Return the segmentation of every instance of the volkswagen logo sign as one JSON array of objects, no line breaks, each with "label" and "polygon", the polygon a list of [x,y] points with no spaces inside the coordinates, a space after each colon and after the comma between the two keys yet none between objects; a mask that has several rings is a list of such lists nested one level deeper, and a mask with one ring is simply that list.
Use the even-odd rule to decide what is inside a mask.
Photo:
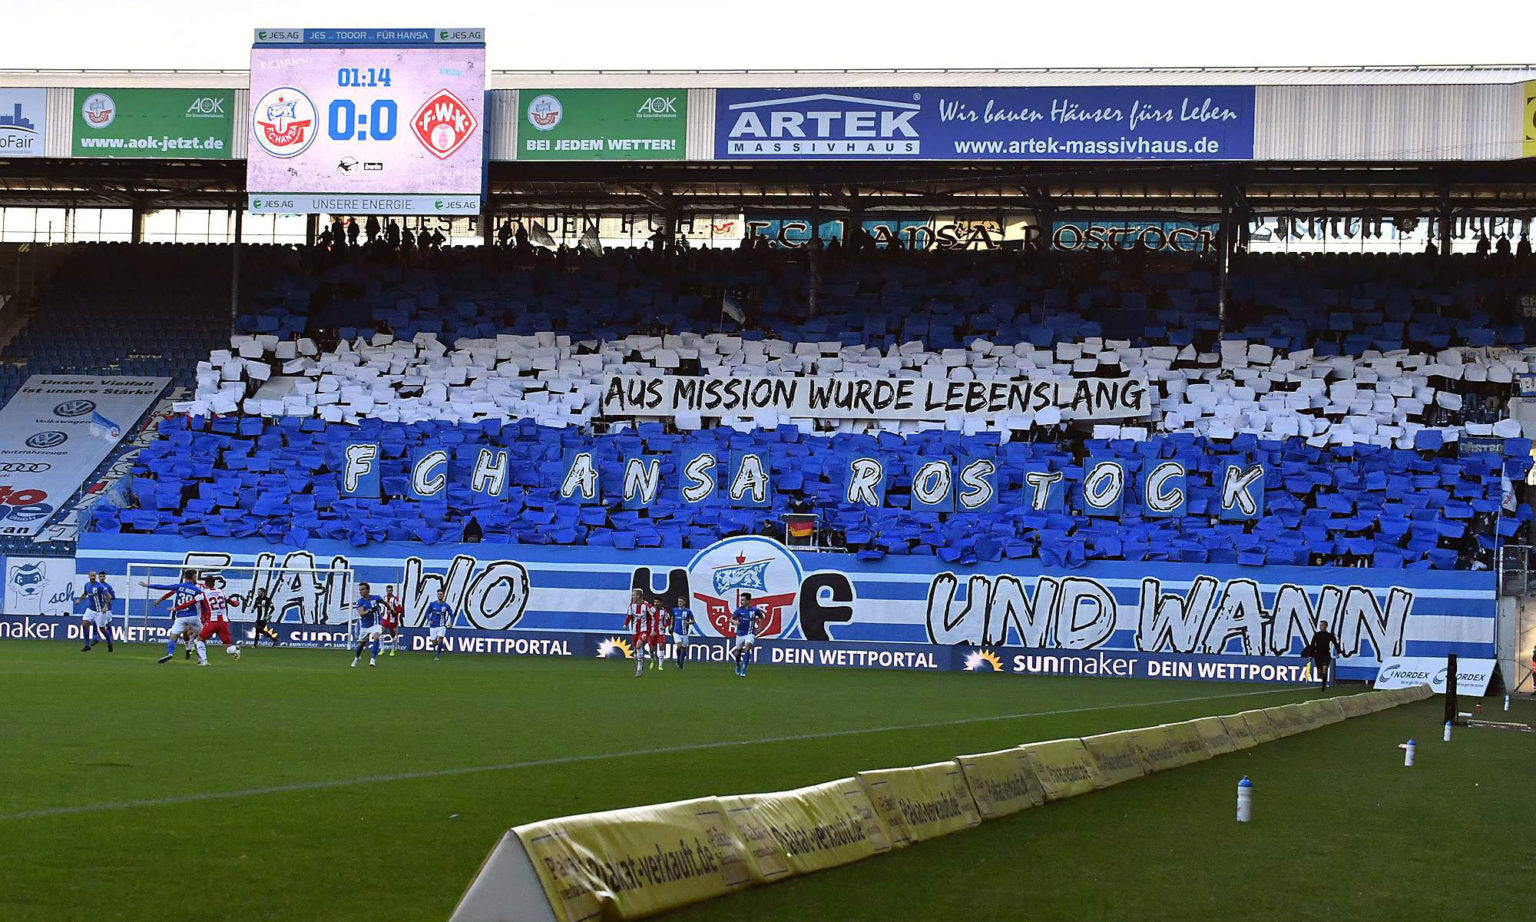
[{"label": "volkswagen logo sign", "polygon": [[96,409],[96,405],[93,401],[86,399],[65,401],[54,408],[54,413],[60,417],[71,418],[87,415]]},{"label": "volkswagen logo sign", "polygon": [[26,439],[25,443],[28,447],[36,449],[49,449],[56,448],[67,441],[68,437],[65,433],[55,430],[48,430],[36,433]]}]

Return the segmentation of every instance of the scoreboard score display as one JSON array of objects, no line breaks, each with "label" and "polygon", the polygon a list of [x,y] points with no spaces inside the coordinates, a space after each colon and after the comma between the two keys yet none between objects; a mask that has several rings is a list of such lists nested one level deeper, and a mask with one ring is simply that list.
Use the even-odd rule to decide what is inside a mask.
[{"label": "scoreboard score display", "polygon": [[252,49],[247,177],[250,211],[257,213],[405,214],[476,214],[480,210],[485,181],[484,103],[486,79],[483,29],[259,29]]}]

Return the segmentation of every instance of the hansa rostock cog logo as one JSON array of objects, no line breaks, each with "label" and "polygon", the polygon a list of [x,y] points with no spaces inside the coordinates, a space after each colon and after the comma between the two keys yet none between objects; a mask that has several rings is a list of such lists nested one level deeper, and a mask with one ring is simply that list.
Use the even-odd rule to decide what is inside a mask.
[{"label": "hansa rostock cog logo", "polygon": [[781,543],[762,537],[742,536],[724,540],[702,550],[688,565],[688,583],[694,599],[703,604],[705,610],[698,623],[706,636],[730,637],[735,635],[729,616],[741,603],[743,594],[750,594],[754,605],[764,614],[760,637],[788,637],[798,630],[799,594],[804,575],[798,559]]},{"label": "hansa rostock cog logo", "polygon": [[541,94],[530,101],[527,111],[527,117],[530,124],[539,131],[549,131],[556,127],[563,117],[563,105],[557,97],[547,94]]},{"label": "hansa rostock cog logo", "polygon": [[294,87],[285,86],[271,89],[261,97],[252,108],[253,137],[260,148],[271,156],[290,159],[306,150],[315,140],[316,111],[313,103],[306,94]]},{"label": "hansa rostock cog logo", "polygon": [[116,111],[116,105],[114,99],[108,94],[99,92],[90,94],[84,101],[81,108],[81,115],[86,125],[95,130],[105,129],[115,121]]}]

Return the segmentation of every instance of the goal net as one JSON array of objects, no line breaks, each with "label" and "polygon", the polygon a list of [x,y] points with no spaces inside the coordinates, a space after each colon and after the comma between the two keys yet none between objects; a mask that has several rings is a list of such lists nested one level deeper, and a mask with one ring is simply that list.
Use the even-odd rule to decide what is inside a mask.
[{"label": "goal net", "polygon": [[355,572],[349,567],[328,567],[170,564],[160,563],[129,563],[123,595],[125,638],[155,642],[163,640],[173,604],[168,588],[180,583],[188,571],[200,587],[210,576],[229,599],[229,619],[234,623],[237,642],[250,641],[252,631],[241,626],[257,620],[251,602],[263,589],[272,602],[271,623],[311,626],[337,635],[332,645],[340,647],[350,643],[355,615],[349,605],[355,584]]}]

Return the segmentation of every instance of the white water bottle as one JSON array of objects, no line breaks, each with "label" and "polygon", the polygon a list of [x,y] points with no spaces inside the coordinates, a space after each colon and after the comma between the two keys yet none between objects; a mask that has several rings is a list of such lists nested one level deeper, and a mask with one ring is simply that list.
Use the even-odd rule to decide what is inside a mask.
[{"label": "white water bottle", "polygon": [[1447,721],[1444,727],[1443,742],[1450,742],[1452,735],[1452,721]]},{"label": "white water bottle", "polygon": [[1400,746],[1404,751],[1404,767],[1412,767],[1415,763],[1416,747],[1415,740],[1411,739]]},{"label": "white water bottle", "polygon": [[1245,823],[1250,821],[1252,812],[1252,784],[1248,777],[1244,776],[1237,785],[1237,808],[1236,817],[1237,821]]},{"label": "white water bottle", "polygon": [[1506,694],[1504,701],[1504,711],[1508,712],[1510,709],[1510,695]]}]

